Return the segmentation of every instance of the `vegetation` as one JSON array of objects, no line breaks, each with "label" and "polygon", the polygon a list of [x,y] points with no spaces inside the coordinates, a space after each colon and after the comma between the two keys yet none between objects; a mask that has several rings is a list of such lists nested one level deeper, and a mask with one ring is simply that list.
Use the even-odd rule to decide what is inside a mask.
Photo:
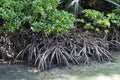
[{"label": "vegetation", "polygon": [[1,23],[1,32],[7,31],[8,32],[14,32],[16,30],[21,29],[23,31],[24,28],[30,29],[34,32],[38,32],[44,30],[45,33],[48,34],[52,33],[53,32],[63,32],[61,33],[65,32],[70,29],[74,27],[73,23],[75,20],[72,14],[70,14],[64,11],[60,11],[56,9],[57,5],[59,4],[59,0],[53,0],[51,3],[51,0],[46,0],[48,1],[40,0],[42,1],[38,0],[32,1],[28,0],[24,1],[18,1],[20,0],[16,1],[12,0],[8,1],[5,0],[1,1],[0,6],[1,4],[0,13],[1,21],[3,21],[3,23]]},{"label": "vegetation", "polygon": [[[96,60],[99,62],[113,61],[114,60],[111,55],[109,51],[113,49],[112,47],[117,46],[115,49],[119,50],[118,49],[120,42],[120,34],[119,30],[120,26],[120,12],[119,14],[120,8],[118,7],[111,7],[114,5],[108,3],[112,9],[107,10],[107,12],[103,9],[99,10],[95,9],[95,5],[96,5],[98,1],[102,3],[98,3],[100,4],[105,2],[101,0],[93,0],[92,0],[88,2],[86,1],[81,1],[82,5],[83,4],[87,6],[82,6],[77,7],[81,9],[82,10],[77,11],[75,9],[75,15],[77,12],[78,16],[74,16],[79,19],[75,19],[72,13],[73,10],[69,8],[71,12],[64,11],[66,7],[70,3],[65,0],[23,0],[25,1],[17,0],[3,0],[1,1],[0,2],[0,58],[3,60],[7,60],[12,62],[10,63],[16,63],[20,61],[23,61],[28,63],[28,65],[33,65],[41,70],[45,70],[53,67],[54,66],[58,66],[60,67],[65,66],[69,66],[72,64],[88,64],[91,59]],[[87,7],[91,7],[89,8],[84,8]],[[74,25],[76,26],[78,27],[74,27]]]}]

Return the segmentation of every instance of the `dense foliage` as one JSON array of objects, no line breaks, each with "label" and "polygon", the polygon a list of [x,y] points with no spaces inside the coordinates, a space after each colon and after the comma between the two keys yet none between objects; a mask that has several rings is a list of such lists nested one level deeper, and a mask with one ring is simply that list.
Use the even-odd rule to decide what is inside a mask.
[{"label": "dense foliage", "polygon": [[80,16],[82,16],[80,19],[80,23],[84,23],[84,25],[85,23],[84,28],[88,30],[89,29],[96,30],[97,32],[101,31],[105,31],[103,32],[108,33],[110,28],[113,26],[113,23],[115,27],[119,27],[120,25],[119,20],[120,22],[120,8],[118,7],[117,7],[112,10],[113,11],[106,14],[105,12],[101,12],[97,10],[93,9],[82,9],[80,13]]},{"label": "dense foliage", "polygon": [[120,21],[119,23],[120,19],[120,8],[117,8],[113,10],[112,13],[108,14],[108,17],[111,19],[109,20],[117,26],[115,27],[120,27]]},{"label": "dense foliage", "polygon": [[4,0],[0,1],[0,18],[1,22],[0,27],[1,25],[0,30],[2,32],[6,31],[11,32],[13,32],[18,29],[21,29],[23,31],[25,29],[30,29],[34,32],[38,32],[44,30],[45,33],[48,34],[52,33],[53,32],[58,32],[63,33],[74,27],[74,22],[75,20],[72,14],[66,12],[62,10],[62,11],[57,10],[56,8],[58,5],[60,0],[29,0],[23,0],[25,1],[17,0]]},{"label": "dense foliage", "polygon": [[109,19],[105,16],[104,15],[104,14],[98,11],[94,10],[87,9],[89,10],[83,10],[82,12],[84,16],[84,17],[88,18],[86,19],[90,21],[87,21],[91,23],[87,23],[84,27],[86,29],[95,29],[97,31],[101,31],[98,29],[102,27],[102,30],[103,28],[106,32],[107,28],[110,28],[110,24]]}]

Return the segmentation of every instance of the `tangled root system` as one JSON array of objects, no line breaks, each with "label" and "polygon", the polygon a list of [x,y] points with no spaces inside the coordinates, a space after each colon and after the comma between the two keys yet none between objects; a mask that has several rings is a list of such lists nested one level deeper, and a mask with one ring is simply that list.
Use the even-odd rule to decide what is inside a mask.
[{"label": "tangled root system", "polygon": [[[23,60],[27,62],[29,66],[30,65],[33,65],[37,67],[41,70],[44,71],[44,70],[52,68],[54,66],[62,67],[63,66],[69,66],[72,64],[88,64],[91,59],[100,62],[112,61],[113,59],[111,56],[110,52],[108,50],[108,42],[100,38],[94,37],[88,32],[81,33],[80,31],[77,31],[73,33],[69,32],[69,33],[65,35],[55,34],[57,35],[47,36],[43,36],[43,34],[35,33],[30,35],[26,34],[22,34],[15,35],[9,38],[6,38],[9,40],[3,41],[4,42],[8,44],[6,46],[5,44],[0,44],[1,47],[0,50],[2,54],[2,58],[6,58],[3,55],[9,56],[8,55],[6,52],[13,53],[11,54],[10,54],[14,60],[14,64],[18,60],[22,61]],[[19,36],[16,41],[14,37],[14,36],[18,36],[19,35]],[[12,43],[10,44],[9,45],[8,43]],[[10,41],[8,42],[7,42],[6,41]],[[4,45],[5,45],[5,47],[3,46]]]}]

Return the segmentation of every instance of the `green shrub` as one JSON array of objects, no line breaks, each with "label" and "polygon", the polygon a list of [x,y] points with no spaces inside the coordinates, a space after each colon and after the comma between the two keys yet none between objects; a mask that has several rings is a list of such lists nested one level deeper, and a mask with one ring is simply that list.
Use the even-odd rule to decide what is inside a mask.
[{"label": "green shrub", "polygon": [[110,18],[111,23],[113,23],[118,27],[120,27],[120,15],[113,13],[109,14],[108,13],[108,17]]},{"label": "green shrub", "polygon": [[8,32],[13,32],[18,29],[26,29],[27,26],[27,29],[32,29],[33,32],[38,32],[43,30],[46,34],[49,34],[53,32],[58,32],[63,33],[74,27],[74,23],[75,19],[73,15],[69,13],[64,11],[60,11],[56,9],[60,1],[61,0],[23,0],[25,1],[17,0],[4,0],[0,1],[0,19],[3,21],[0,26],[1,26],[0,29],[1,32],[7,31]]},{"label": "green shrub", "polygon": [[86,9],[82,11],[82,12],[86,18],[87,18],[92,21],[93,21],[94,26],[95,25],[98,25],[102,27],[107,27],[105,28],[110,27],[110,23],[108,18],[107,20],[107,17],[102,13],[96,10]]},{"label": "green shrub", "polygon": [[14,7],[11,7],[16,4],[17,3],[15,3],[11,1],[2,0],[1,2],[0,0],[0,7],[1,5],[0,10],[0,18],[3,23],[1,23],[0,28],[1,26],[0,31],[4,31],[4,30],[12,32],[16,30],[14,29],[18,29],[20,25],[20,22],[17,14],[14,10]]},{"label": "green shrub", "polygon": [[82,14],[84,17],[86,23],[87,21],[87,24],[83,27],[86,29],[92,29],[98,32],[99,31],[101,30],[105,32],[106,34],[108,32],[108,28],[110,28],[111,24],[110,26],[110,21],[108,17],[104,15],[105,14],[101,12],[96,10],[88,9],[84,9],[83,11],[82,9]]},{"label": "green shrub", "polygon": [[111,22],[112,23],[116,25],[118,27],[120,27],[120,8],[118,7],[117,7],[111,11],[113,12],[107,15],[109,19]]},{"label": "green shrub", "polygon": [[110,26],[111,28],[111,24],[113,24],[117,26],[115,27],[120,27],[120,8],[116,7],[118,8],[113,9],[112,13],[110,13],[106,15],[103,13],[96,10],[86,9],[85,8],[82,12],[86,23],[87,21],[87,24],[83,27],[86,29],[90,29],[98,31],[102,30],[103,31],[106,33],[110,32],[109,31]]}]

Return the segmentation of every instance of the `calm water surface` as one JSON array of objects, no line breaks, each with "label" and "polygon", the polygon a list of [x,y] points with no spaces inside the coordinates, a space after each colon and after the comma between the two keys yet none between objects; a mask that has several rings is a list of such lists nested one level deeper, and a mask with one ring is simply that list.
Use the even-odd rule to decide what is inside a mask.
[{"label": "calm water surface", "polygon": [[72,66],[71,68],[73,69],[69,69],[66,67],[59,69],[60,68],[55,68],[51,70],[43,72],[37,73],[37,70],[34,68],[22,65],[12,65],[4,64],[0,64],[0,80],[120,80],[120,52],[112,52],[113,56],[118,59],[114,62],[102,63],[92,62],[91,65],[87,65],[81,66],[82,65],[76,66]]}]

